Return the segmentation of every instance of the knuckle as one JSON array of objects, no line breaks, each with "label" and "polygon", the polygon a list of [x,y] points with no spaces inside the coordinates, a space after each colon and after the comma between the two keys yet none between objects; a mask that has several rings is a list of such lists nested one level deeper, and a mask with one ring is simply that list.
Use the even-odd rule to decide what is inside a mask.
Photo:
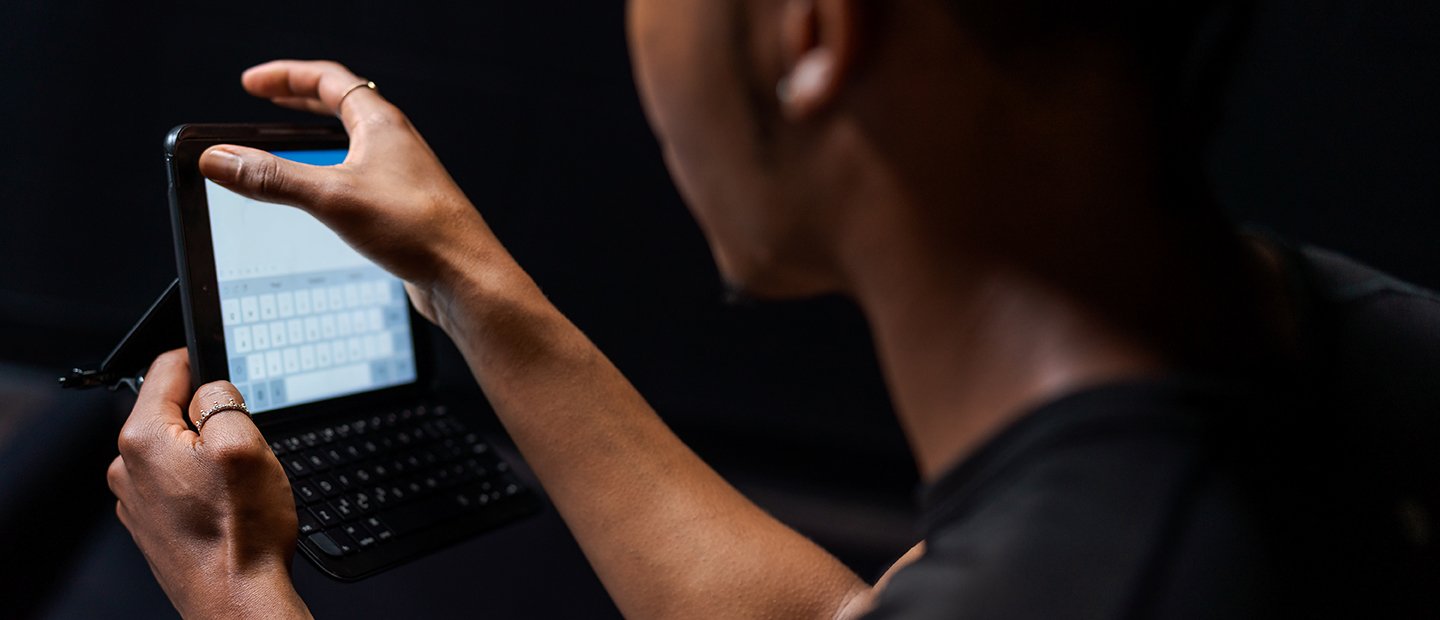
[{"label": "knuckle", "polygon": [[273,159],[264,159],[249,168],[247,172],[248,176],[248,184],[254,187],[259,192],[266,195],[275,195],[283,192],[287,185],[286,180],[278,164]]},{"label": "knuckle", "polygon": [[361,123],[375,128],[402,128],[408,126],[408,118],[398,107],[388,104],[384,104],[371,111],[361,119]]},{"label": "knuckle", "polygon": [[147,448],[149,441],[149,436],[141,431],[133,425],[126,425],[121,431],[118,437],[117,443],[117,447],[121,455],[133,458],[141,454]]},{"label": "knuckle", "polygon": [[252,471],[264,465],[268,454],[252,443],[228,443],[216,446],[213,453],[215,462],[225,471],[231,473],[242,473]]},{"label": "knuckle", "polygon": [[156,362],[157,365],[163,365],[172,366],[182,364],[188,365],[188,354],[187,350],[182,348],[169,351],[158,356]]},{"label": "knuckle", "polygon": [[124,469],[123,459],[117,458],[111,462],[106,472],[107,484],[110,489],[114,494],[118,495],[120,485],[123,479]]},{"label": "knuckle", "polygon": [[224,403],[232,399],[240,403],[240,396],[237,389],[229,381],[218,381],[201,386],[196,393],[196,399],[202,405],[206,406],[216,403]]}]

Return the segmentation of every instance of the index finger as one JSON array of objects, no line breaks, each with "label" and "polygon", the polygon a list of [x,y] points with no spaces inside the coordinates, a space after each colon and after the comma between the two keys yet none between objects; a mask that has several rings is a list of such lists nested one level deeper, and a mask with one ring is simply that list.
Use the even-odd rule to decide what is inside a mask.
[{"label": "index finger", "polygon": [[329,61],[277,60],[258,65],[245,71],[242,77],[242,84],[251,94],[294,107],[302,102],[309,102],[304,106],[313,109],[320,107],[339,116],[348,130],[353,130],[360,120],[371,114],[391,111],[390,104],[371,89],[362,88],[370,93],[355,92],[351,97],[346,97],[353,88],[368,83],[341,64]]},{"label": "index finger", "polygon": [[178,349],[160,355],[146,374],[134,408],[122,431],[122,435],[161,433],[179,434],[190,431],[183,415],[190,400],[190,373],[188,355],[186,349]]}]

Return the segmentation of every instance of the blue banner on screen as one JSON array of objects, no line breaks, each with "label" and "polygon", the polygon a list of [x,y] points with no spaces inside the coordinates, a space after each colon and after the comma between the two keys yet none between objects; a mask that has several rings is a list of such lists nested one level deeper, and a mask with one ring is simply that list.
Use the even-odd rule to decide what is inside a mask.
[{"label": "blue banner on screen", "polygon": [[[241,196],[207,180],[206,186],[230,380],[242,391],[252,414],[415,382],[416,372],[407,298],[402,282],[356,252],[320,222],[299,209],[256,201]],[[328,166],[344,162],[346,150],[278,151],[275,155],[309,165]]]}]

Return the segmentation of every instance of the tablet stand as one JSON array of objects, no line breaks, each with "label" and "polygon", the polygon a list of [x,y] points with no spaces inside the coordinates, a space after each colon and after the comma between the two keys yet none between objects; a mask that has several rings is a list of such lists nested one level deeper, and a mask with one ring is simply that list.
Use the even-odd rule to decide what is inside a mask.
[{"label": "tablet stand", "polygon": [[59,379],[60,388],[83,389],[102,387],[115,391],[124,386],[137,392],[148,367],[161,353],[186,346],[179,281],[175,279],[120,342],[98,366],[76,367],[67,375]]}]

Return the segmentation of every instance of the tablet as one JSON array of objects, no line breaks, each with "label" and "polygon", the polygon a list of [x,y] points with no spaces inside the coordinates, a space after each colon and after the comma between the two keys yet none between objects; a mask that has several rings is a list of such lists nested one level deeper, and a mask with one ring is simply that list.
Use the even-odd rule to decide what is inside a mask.
[{"label": "tablet", "polygon": [[343,163],[349,143],[339,127],[227,125],[186,125],[171,131],[167,143],[171,206],[184,319],[194,386],[226,378],[240,388],[255,422],[285,470],[296,500],[299,551],[325,574],[343,580],[360,579],[537,512],[541,503],[476,429],[475,416],[451,411],[431,395],[423,318],[410,306],[402,282],[359,254],[304,210],[247,199],[200,176],[197,159],[211,145],[232,144],[262,149],[289,160],[319,167]]},{"label": "tablet", "polygon": [[256,147],[293,161],[318,166],[340,165],[346,156],[349,141],[341,128],[304,126],[187,126],[175,129],[166,142],[172,189],[172,214],[192,368],[196,385],[227,378],[241,390],[253,415],[281,414],[331,402],[413,390],[421,380],[417,340],[419,320],[411,308],[401,281],[358,253],[320,222],[300,209],[250,200],[200,176],[197,161],[206,148],[221,143]]}]

